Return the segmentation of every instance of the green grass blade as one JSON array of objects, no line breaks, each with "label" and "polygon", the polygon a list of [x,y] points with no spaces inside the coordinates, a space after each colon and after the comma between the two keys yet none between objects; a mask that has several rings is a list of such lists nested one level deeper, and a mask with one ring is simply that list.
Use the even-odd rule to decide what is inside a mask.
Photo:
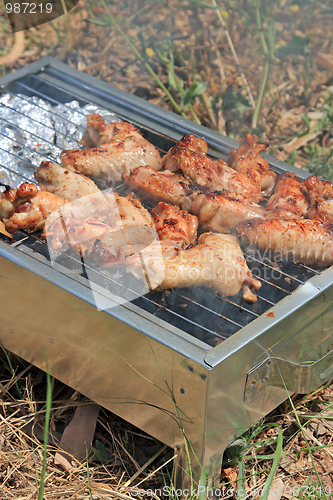
[{"label": "green grass blade", "polygon": [[271,470],[266,481],[261,494],[259,498],[259,500],[267,500],[272,484],[278,465],[278,463],[281,457],[283,441],[283,436],[280,428],[279,430],[279,434],[277,440],[276,452],[275,453]]},{"label": "green grass blade", "polygon": [[247,496],[246,492],[245,475],[245,470],[244,463],[242,459],[242,457],[240,457],[239,464],[238,463],[239,470],[237,480],[237,500],[245,500]]},{"label": "green grass blade", "polygon": [[39,486],[38,493],[38,500],[43,500],[43,494],[46,470],[47,452],[48,438],[50,415],[51,412],[52,396],[51,378],[50,376],[47,355],[46,355],[46,377],[47,381],[46,404],[45,420],[44,429],[44,438],[43,457],[42,468]]}]

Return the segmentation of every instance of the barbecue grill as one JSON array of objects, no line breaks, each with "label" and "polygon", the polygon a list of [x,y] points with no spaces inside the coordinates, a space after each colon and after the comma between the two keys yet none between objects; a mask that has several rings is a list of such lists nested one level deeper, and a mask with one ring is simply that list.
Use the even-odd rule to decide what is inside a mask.
[{"label": "barbecue grill", "polygon": [[[305,393],[317,388],[331,377],[333,372],[333,338],[331,326],[333,319],[333,273],[331,268],[320,271],[308,266],[282,262],[279,266],[252,249],[245,249],[245,256],[254,276],[262,282],[256,305],[242,303],[241,293],[231,298],[218,296],[210,289],[178,289],[141,295],[65,253],[58,259],[51,259],[47,243],[40,235],[21,232],[14,233],[14,239],[0,234],[1,312],[0,339],[4,347],[45,371],[47,354],[50,374],[177,450],[178,480],[186,469],[183,432],[189,440],[197,457],[210,478],[218,477],[224,449],[239,435],[287,398],[287,393]],[[206,139],[211,157],[225,158],[236,142],[73,69],[51,58],[45,58],[1,79],[1,95],[14,96],[23,103],[34,96],[49,104],[51,117],[58,104],[66,106],[74,99],[78,104],[77,113],[87,105],[94,105],[138,126],[144,136],[162,151],[166,151],[185,134],[193,133]],[[25,155],[23,164],[19,140],[8,136],[8,126],[12,131],[16,127],[5,118],[6,103],[2,101],[0,114],[2,126],[0,152],[12,160],[16,154],[18,167],[14,172],[20,182],[28,179],[34,168]],[[36,158],[35,144],[39,141],[40,122],[35,114],[25,117],[24,106],[19,112],[30,124],[31,141],[28,148],[32,156]],[[308,175],[304,172],[265,154],[271,169],[277,172],[292,171],[303,179]],[[9,139],[15,143],[10,153],[5,143]],[[117,296],[124,297],[130,291],[128,301],[118,301]],[[31,123],[36,124],[35,132],[31,132]],[[193,460],[192,469],[199,469]],[[3,161],[3,173],[8,168]]]}]

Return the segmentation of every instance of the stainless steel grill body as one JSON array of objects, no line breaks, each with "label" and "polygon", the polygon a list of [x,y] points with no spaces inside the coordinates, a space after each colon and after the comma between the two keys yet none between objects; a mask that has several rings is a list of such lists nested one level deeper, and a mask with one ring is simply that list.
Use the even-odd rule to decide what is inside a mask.
[{"label": "stainless steel grill body", "polygon": [[[46,351],[52,375],[177,450],[179,462],[184,467],[182,426],[197,456],[211,477],[218,474],[224,449],[236,437],[286,399],[287,391],[304,393],[317,388],[333,375],[333,338],[332,331],[333,273],[331,268],[320,272],[301,266],[284,267],[275,281],[262,272],[263,285],[257,307],[246,306],[237,299],[214,299],[211,291],[206,291],[199,301],[195,291],[177,290],[167,296],[151,295],[123,304],[109,302],[109,307],[101,312],[95,307],[97,293],[101,298],[107,294],[97,271],[93,294],[89,281],[71,270],[65,258],[61,264],[51,264],[40,248],[46,245],[34,236],[24,235],[13,245],[4,237],[0,244],[0,296],[1,312],[0,339],[4,347],[44,370]],[[186,133],[194,133],[206,138],[213,156],[225,157],[236,143],[220,135],[72,69],[50,58],[46,58],[0,80],[1,90],[6,93],[41,96],[51,102],[65,102],[69,96],[83,102],[93,102],[144,128],[147,137],[163,150]],[[291,170],[306,178],[306,173],[266,156],[272,168],[278,171]],[[270,269],[254,254],[247,254],[247,261],[259,269]],[[183,313],[179,306],[180,301],[187,305]]]}]

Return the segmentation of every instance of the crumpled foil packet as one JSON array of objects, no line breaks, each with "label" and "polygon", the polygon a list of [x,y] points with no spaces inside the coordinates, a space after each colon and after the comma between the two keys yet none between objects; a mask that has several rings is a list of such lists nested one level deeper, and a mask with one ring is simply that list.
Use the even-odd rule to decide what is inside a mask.
[{"label": "crumpled foil packet", "polygon": [[60,154],[62,150],[80,148],[80,140],[86,124],[86,116],[93,112],[100,114],[108,122],[121,121],[118,116],[109,111],[90,104],[81,107],[79,103],[74,100],[67,103],[53,106],[48,102],[35,96],[31,97],[20,94],[14,96],[10,94],[2,94],[0,98],[0,133],[1,137],[0,152],[0,182],[14,188],[18,187],[23,182],[28,181],[35,182],[33,173],[42,161],[53,161],[60,164]]}]

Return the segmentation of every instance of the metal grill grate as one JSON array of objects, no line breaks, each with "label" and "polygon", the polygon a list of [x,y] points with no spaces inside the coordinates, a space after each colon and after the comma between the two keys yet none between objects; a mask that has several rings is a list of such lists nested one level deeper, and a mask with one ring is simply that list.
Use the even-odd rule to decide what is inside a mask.
[{"label": "metal grill grate", "polygon": [[[246,260],[253,274],[262,284],[257,303],[252,305],[242,303],[241,293],[231,298],[218,297],[212,290],[200,288],[168,290],[164,292],[157,292],[142,296],[131,289],[133,301],[136,305],[168,323],[181,329],[205,344],[207,351],[261,315],[278,302],[319,272],[307,266],[286,263],[276,266],[268,257],[264,259],[254,249],[245,249]],[[54,106],[67,103],[76,99],[81,107],[88,104],[96,104],[94,100],[84,99],[74,90],[70,92],[56,84],[48,81],[44,74],[52,80],[52,69],[38,74],[30,74],[2,87],[2,93],[17,97],[19,93],[22,102],[27,101],[27,97],[36,96]],[[37,234],[30,234],[23,232],[16,232],[14,243],[1,234],[3,240],[23,251],[30,249],[31,255],[43,256],[45,260],[49,259],[48,244]],[[166,151],[176,142],[162,133],[156,132],[149,127],[140,125],[139,120],[131,119],[133,123],[140,128],[141,132],[162,152]],[[87,269],[76,258],[63,254],[61,263],[81,276],[86,276]],[[124,288],[123,284],[119,283],[114,279],[89,268],[89,279],[93,276],[107,288],[110,283],[114,289],[115,284],[120,288]],[[35,166],[25,158],[24,163],[29,168],[15,172],[3,164],[2,167],[16,174],[22,181],[31,180],[32,176],[26,173],[30,169],[32,174]],[[32,147],[26,147],[18,140],[10,138],[6,133],[0,132],[1,137],[14,141],[18,150],[25,148],[28,154],[35,155],[39,152]],[[12,123],[2,116],[1,110],[9,107],[5,104],[0,104],[0,124],[13,127]],[[47,126],[18,109],[17,113],[28,120],[33,124]],[[18,164],[23,161],[18,151],[9,154],[16,159]],[[33,132],[29,132],[34,140],[47,142]],[[117,108],[117,115],[120,119],[129,120],[125,112],[123,116]],[[50,146],[60,151],[64,148],[50,142]],[[51,114],[55,119],[60,116],[52,109]],[[1,144],[0,151],[8,152]],[[63,132],[56,132],[66,138]],[[80,114],[80,108],[75,110]],[[70,119],[65,119],[70,123]],[[223,156],[223,152],[218,155]]]}]

